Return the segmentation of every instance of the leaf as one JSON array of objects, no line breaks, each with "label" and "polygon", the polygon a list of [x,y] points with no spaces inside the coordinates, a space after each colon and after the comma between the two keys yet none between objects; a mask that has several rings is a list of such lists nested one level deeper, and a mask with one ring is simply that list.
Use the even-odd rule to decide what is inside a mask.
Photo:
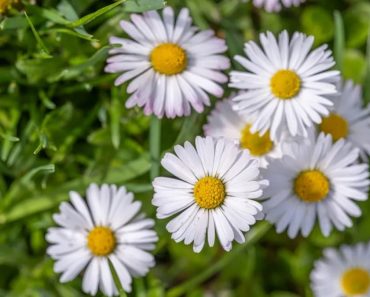
[{"label": "leaf", "polygon": [[[59,4],[58,6],[58,10],[65,16],[68,21],[74,21],[78,20],[79,17],[73,6],[66,0],[62,0]],[[92,35],[88,34],[84,27],[82,26],[78,27],[73,29],[81,36],[86,36],[86,38],[92,38]]]},{"label": "leaf", "polygon": [[124,5],[124,10],[127,12],[143,12],[151,10],[156,10],[161,9],[166,5],[166,1],[160,0],[127,0],[127,1]]},{"label": "leaf", "polygon": [[106,6],[100,9],[81,18],[75,21],[69,23],[68,26],[73,27],[71,28],[79,27],[90,22],[94,20],[100,16],[106,13],[115,8],[126,1],[128,0],[118,0],[118,1],[112,4]]},{"label": "leaf", "polygon": [[41,51],[42,56],[40,56],[46,58],[50,58],[53,57],[49,54],[49,50],[46,47],[39,35],[34,26],[32,22],[25,11],[24,10],[24,14],[31,29],[34,36]]},{"label": "leaf", "polygon": [[342,74],[345,79],[350,79],[359,84],[363,83],[365,77],[366,69],[366,61],[365,57],[362,53],[361,51],[351,49],[344,52],[343,61],[343,65]]},{"label": "leaf", "polygon": [[29,59],[22,57],[17,60],[15,65],[18,70],[22,73],[26,75],[29,84],[45,83],[45,81],[50,82],[52,81],[53,76],[60,73],[64,68],[64,65],[60,58],[55,57],[48,59]]},{"label": "leaf", "polygon": [[304,32],[315,37],[315,43],[318,44],[329,41],[333,37],[334,33],[334,27],[331,15],[329,12],[320,6],[310,6],[305,8],[303,12],[301,17],[301,21]]},{"label": "leaf", "polygon": [[352,48],[359,47],[365,44],[370,30],[369,28],[370,24],[370,4],[365,2],[361,2],[354,5],[344,12],[344,17],[345,25],[347,40],[347,46]]},{"label": "leaf", "polygon": [[105,60],[108,55],[109,50],[115,46],[109,45],[108,45],[101,48],[90,58],[85,62],[81,64],[65,69],[64,69],[58,74],[53,77],[53,80],[57,81],[62,79],[63,80],[68,80],[72,79],[76,77],[86,70],[88,68],[104,60]]},{"label": "leaf", "polygon": [[[56,207],[62,201],[68,199],[68,192],[73,191],[84,192],[87,186],[91,183],[99,183],[101,182],[98,177],[94,176],[92,177],[83,177],[60,185],[50,190],[41,191],[39,192],[32,188],[30,193],[24,190],[18,192],[18,195],[22,195],[22,197],[12,197],[12,200],[18,200],[23,197],[24,199],[17,203],[11,205],[2,213],[0,213],[0,225],[10,223],[35,214],[46,211]],[[121,184],[133,179],[149,171],[150,167],[149,156],[145,154],[139,158],[118,167],[112,168],[104,180],[105,183],[112,184]]]}]

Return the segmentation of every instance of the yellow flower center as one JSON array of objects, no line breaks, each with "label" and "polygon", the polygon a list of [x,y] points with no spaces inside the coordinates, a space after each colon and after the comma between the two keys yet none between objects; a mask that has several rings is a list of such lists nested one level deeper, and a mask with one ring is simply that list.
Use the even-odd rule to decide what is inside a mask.
[{"label": "yellow flower center", "polygon": [[194,197],[197,204],[202,208],[209,209],[213,209],[221,205],[224,201],[226,195],[225,192],[225,187],[223,182],[219,179],[211,176],[207,176],[198,180],[194,187]]},{"label": "yellow flower center", "polygon": [[17,0],[0,0],[0,14],[6,13],[5,12],[6,10],[11,8],[12,4],[16,3],[19,1]]},{"label": "yellow flower center", "polygon": [[355,267],[357,268],[352,268],[346,271],[342,276],[341,282],[342,288],[344,292],[347,296],[357,296],[365,294],[369,291],[370,285],[370,277],[369,272],[361,268]]},{"label": "yellow flower center", "polygon": [[336,141],[347,136],[349,131],[349,126],[347,120],[345,119],[341,116],[337,114],[333,113],[331,113],[328,117],[324,118],[323,118],[322,122],[319,127],[321,131],[327,134],[331,134],[332,137],[334,141]]},{"label": "yellow flower center", "polygon": [[268,130],[264,135],[260,136],[258,132],[252,134],[250,130],[251,126],[252,125],[248,124],[244,127],[244,128],[241,133],[240,143],[241,147],[249,150],[251,155],[256,156],[262,156],[266,154],[271,151],[273,147],[273,143],[270,138],[270,134]]},{"label": "yellow flower center", "polygon": [[110,228],[106,227],[96,227],[92,230],[91,230],[88,236],[88,240],[87,245],[91,252],[96,256],[106,256],[112,253],[114,250],[116,246],[116,240],[115,236],[113,232]]},{"label": "yellow flower center", "polygon": [[163,43],[154,48],[151,53],[150,58],[151,63],[154,70],[162,74],[167,75],[174,75],[183,72],[187,66],[187,55],[184,49],[175,44],[169,43]]},{"label": "yellow flower center", "polygon": [[293,71],[289,70],[280,70],[275,73],[271,79],[270,84],[271,92],[278,98],[283,100],[290,99],[298,94],[301,88],[301,80],[299,76]]},{"label": "yellow flower center", "polygon": [[328,179],[321,171],[315,170],[306,170],[308,171],[303,171],[299,173],[294,182],[294,190],[297,196],[302,200],[306,202],[317,202],[321,201],[326,198],[326,197],[329,192],[330,188],[330,184]]}]

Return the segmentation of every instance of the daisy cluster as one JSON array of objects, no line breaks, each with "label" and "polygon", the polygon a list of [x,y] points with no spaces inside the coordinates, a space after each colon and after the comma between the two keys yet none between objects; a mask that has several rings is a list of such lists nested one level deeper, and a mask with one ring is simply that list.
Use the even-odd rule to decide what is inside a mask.
[{"label": "daisy cluster", "polygon": [[[234,242],[245,243],[245,233],[259,220],[265,219],[275,226],[278,233],[286,231],[290,238],[309,236],[317,223],[323,235],[328,236],[335,229],[342,231],[353,226],[352,218],[361,216],[361,212],[358,202],[368,199],[369,176],[367,160],[370,152],[370,108],[362,106],[361,86],[341,79],[339,71],[333,69],[335,62],[327,45],[313,49],[314,38],[297,32],[290,36],[286,30],[276,36],[269,32],[260,34],[258,42],[252,41],[245,43],[243,55],[238,55],[234,58],[243,70],[231,70],[229,77],[223,72],[230,67],[226,43],[211,30],[202,31],[193,25],[188,9],[182,9],[176,17],[172,8],[167,7],[160,13],[152,11],[141,14],[132,14],[130,20],[119,22],[126,37],[111,37],[109,42],[120,46],[111,49],[105,70],[110,73],[118,73],[115,85],[125,84],[130,95],[126,103],[126,108],[141,107],[146,115],[173,118],[204,112],[205,107],[211,105],[211,98],[222,98],[224,93],[223,84],[227,83],[233,93],[215,104],[204,126],[204,134],[175,147],[163,157],[161,164],[168,174],[153,179],[154,194],[152,203],[156,208],[158,219],[171,218],[166,227],[173,240],[193,245],[194,252],[200,252],[206,244],[213,246],[217,239],[225,251],[230,251]],[[95,295],[99,289],[109,296],[116,295],[118,291],[109,267],[110,262],[124,290],[130,292],[132,276],[144,276],[155,261],[150,252],[158,238],[153,228],[155,222],[139,213],[141,204],[123,187],[90,185],[87,191],[87,204],[75,191],[70,194],[71,201],[62,203],[54,219],[59,226],[48,230],[47,239],[51,245],[47,252],[56,260],[55,271],[61,273],[61,282],[72,280],[85,268],[82,286],[85,292]],[[354,247],[344,247],[338,252],[332,249],[325,251],[325,258],[317,262],[312,273],[312,286],[316,296],[370,296],[370,247],[361,243]],[[282,6],[299,5],[302,1],[253,1],[269,10],[279,10]]]}]

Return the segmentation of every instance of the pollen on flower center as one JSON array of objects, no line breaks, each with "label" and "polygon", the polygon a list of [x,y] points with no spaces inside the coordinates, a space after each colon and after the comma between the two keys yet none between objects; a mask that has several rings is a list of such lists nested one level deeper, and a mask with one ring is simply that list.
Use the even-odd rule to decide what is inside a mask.
[{"label": "pollen on flower center", "polygon": [[321,131],[327,134],[331,134],[332,137],[334,141],[336,141],[347,136],[349,132],[349,126],[347,120],[345,119],[341,116],[335,113],[331,113],[328,117],[323,118],[322,122],[319,127]]},{"label": "pollen on flower center", "polygon": [[187,55],[184,49],[176,44],[170,43],[163,43],[154,48],[151,53],[150,58],[151,63],[154,70],[162,74],[167,75],[174,75],[183,72],[187,66]]},{"label": "pollen on flower center", "polygon": [[301,80],[299,76],[293,71],[289,70],[280,70],[275,73],[271,79],[270,84],[271,92],[278,98],[283,100],[290,99],[298,94],[301,88]]},{"label": "pollen on flower center", "polygon": [[195,184],[194,189],[194,197],[197,204],[202,208],[209,209],[213,209],[219,206],[224,202],[225,196],[225,186],[223,182],[219,179],[211,176],[206,177],[202,178]]},{"label": "pollen on flower center", "polygon": [[370,287],[370,276],[369,272],[361,268],[357,267],[347,270],[342,276],[341,283],[344,293],[348,296],[359,296],[365,294],[369,291]]},{"label": "pollen on flower center", "polygon": [[87,245],[91,252],[96,256],[106,256],[112,253],[114,250],[116,246],[116,240],[115,236],[113,232],[110,228],[106,227],[95,227],[95,228],[91,230],[89,234],[88,233]]},{"label": "pollen on flower center", "polygon": [[330,184],[328,179],[321,171],[317,170],[309,170],[300,172],[294,181],[294,190],[297,196],[302,200],[306,202],[317,202],[321,201],[326,198],[326,197],[329,192],[330,188]]},{"label": "pollen on flower center", "polygon": [[251,155],[256,156],[262,156],[266,154],[271,151],[273,147],[273,143],[270,138],[270,133],[268,132],[261,136],[258,132],[254,133],[250,132],[251,125],[247,124],[244,128],[241,133],[240,143],[241,147],[249,150]]}]

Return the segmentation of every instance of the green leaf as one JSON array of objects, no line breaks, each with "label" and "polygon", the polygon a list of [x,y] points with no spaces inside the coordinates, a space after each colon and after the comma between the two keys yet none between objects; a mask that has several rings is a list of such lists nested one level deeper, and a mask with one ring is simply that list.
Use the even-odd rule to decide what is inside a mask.
[{"label": "green leaf", "polygon": [[370,3],[363,2],[359,2],[351,7],[346,11],[344,13],[344,17],[345,25],[347,40],[347,46],[353,48],[362,46],[366,43],[367,37],[370,31],[369,27],[370,25]]},{"label": "green leaf", "polygon": [[113,45],[108,45],[101,48],[92,56],[85,62],[81,64],[70,67],[71,68],[64,69],[58,74],[53,77],[53,80],[57,81],[62,79],[63,80],[69,80],[77,77],[78,76],[87,69],[104,60],[105,60],[108,55],[109,50],[115,46]]},{"label": "green leaf", "polygon": [[100,9],[81,18],[73,22],[69,23],[69,26],[75,28],[75,27],[79,27],[90,22],[94,20],[100,16],[106,13],[115,8],[126,1],[128,0],[118,0],[118,1],[112,4],[106,6]]},{"label": "green leaf", "polygon": [[334,28],[332,19],[331,15],[328,11],[323,8],[319,6],[308,6],[303,12],[301,17],[301,21],[304,32],[315,37],[315,43],[318,44],[329,41],[333,36],[334,32]]},{"label": "green leaf", "polygon": [[42,56],[41,57],[45,58],[49,58],[53,57],[49,54],[49,50],[46,47],[39,35],[33,24],[31,20],[28,16],[25,10],[24,13],[24,14],[31,29],[34,36],[41,51]]},{"label": "green leaf", "polygon": [[365,57],[362,53],[361,51],[351,49],[344,52],[343,61],[343,65],[342,74],[345,79],[350,79],[360,84],[363,83],[365,77],[366,69],[366,61]]},{"label": "green leaf", "polygon": [[55,57],[50,59],[28,59],[24,57],[20,57],[16,62],[15,67],[22,73],[26,75],[28,81],[31,85],[33,84],[49,82],[53,81],[53,76],[60,73],[64,67],[63,61],[59,58]]},{"label": "green leaf", "polygon": [[[66,0],[62,0],[59,4],[58,6],[58,10],[66,17],[68,21],[74,21],[78,20],[79,17],[73,6]],[[92,37],[92,35],[88,34],[84,27],[82,26],[78,27],[73,29],[80,35],[78,36],[84,36],[87,38],[91,39]]]},{"label": "green leaf", "polygon": [[162,8],[166,5],[166,1],[160,0],[127,0],[127,1],[124,5],[124,10],[128,12],[143,12],[151,10],[157,10]]}]

